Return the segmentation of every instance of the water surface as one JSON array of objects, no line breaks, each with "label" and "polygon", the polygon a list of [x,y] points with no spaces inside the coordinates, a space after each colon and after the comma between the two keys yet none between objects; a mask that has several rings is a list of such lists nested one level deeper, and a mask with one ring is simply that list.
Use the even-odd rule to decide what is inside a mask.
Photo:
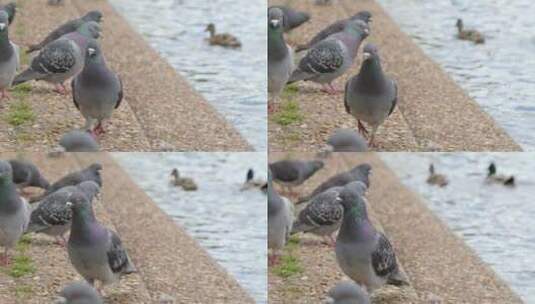
[{"label": "water surface", "polygon": [[[167,213],[206,249],[210,255],[233,275],[238,281],[255,299],[259,304],[267,302],[267,224],[266,196],[258,190],[240,191],[248,168],[254,168],[259,177],[266,177],[266,157],[263,153],[115,153],[113,155],[126,170],[137,184]],[[199,186],[199,190],[195,192],[185,192],[169,184],[170,171],[175,167],[179,169],[182,175],[193,178]]]},{"label": "water surface", "polygon": [[[459,236],[465,240],[470,247],[503,278],[526,303],[535,303],[535,225],[533,225],[535,217],[535,153],[465,153],[449,154],[427,153],[381,153],[381,157],[397,174],[404,184],[423,197],[430,208]],[[491,161],[496,161],[498,171],[507,174],[515,174],[517,181],[517,187],[509,188],[499,185],[489,185],[484,182],[487,168]],[[430,186],[426,183],[428,164],[434,163],[438,173],[447,174],[450,184],[444,188]]]},{"label": "water surface", "polygon": [[[110,0],[114,6],[147,40],[150,44],[166,58],[177,71],[187,78],[194,88],[198,91],[235,126],[238,131],[259,151],[265,151],[267,146],[267,58],[266,0]],[[218,32],[228,32],[238,37],[243,45],[240,51],[211,46],[204,40],[209,34],[204,31],[208,23],[214,23]]]},{"label": "water surface", "polygon": [[[526,150],[535,151],[535,19],[533,15],[535,4],[532,0],[481,0],[477,1],[465,0],[378,0],[405,32],[409,34],[425,53],[439,63],[468,94],[476,100],[482,108],[486,111]],[[456,39],[456,29],[455,25],[457,18],[463,18],[466,28],[475,28],[486,35],[486,44],[478,45]]]}]

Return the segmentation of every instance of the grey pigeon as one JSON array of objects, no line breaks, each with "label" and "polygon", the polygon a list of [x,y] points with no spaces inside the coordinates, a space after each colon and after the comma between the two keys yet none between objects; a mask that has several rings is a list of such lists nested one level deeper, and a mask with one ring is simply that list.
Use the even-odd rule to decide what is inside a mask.
[{"label": "grey pigeon", "polygon": [[95,289],[91,286],[84,282],[76,282],[70,284],[63,288],[59,295],[58,299],[53,304],[103,304],[104,302],[101,297]]},{"label": "grey pigeon", "polygon": [[268,164],[272,174],[273,181],[289,188],[301,185],[318,171],[324,167],[323,161],[317,160],[308,161],[294,160],[283,160]]},{"label": "grey pigeon", "polygon": [[342,281],[337,283],[334,287],[329,290],[327,304],[371,304],[370,298],[367,292],[361,287],[353,282],[349,281]]},{"label": "grey pigeon", "polygon": [[21,198],[17,191],[16,187],[12,180],[12,169],[8,161],[0,160],[0,246],[4,247],[4,252],[2,256],[0,256],[0,263],[5,266],[9,264],[9,258],[8,254],[10,249],[14,247],[26,229],[28,225],[30,214],[30,210],[29,206],[25,200]]},{"label": "grey pigeon", "polygon": [[98,23],[102,22],[102,12],[94,10],[96,11],[91,11],[82,17],[68,21],[57,28],[50,33],[44,40],[37,44],[31,45],[27,51],[27,54],[41,49],[50,43],[69,33],[76,32],[84,23],[93,21]]},{"label": "grey pigeon", "polygon": [[340,226],[343,218],[343,208],[341,204],[340,193],[345,187],[354,187],[362,197],[367,189],[366,185],[360,181],[356,181],[350,183],[343,187],[333,187],[313,197],[308,204],[298,215],[296,220],[293,225],[292,234],[301,232],[310,233],[324,237],[327,244],[334,246],[335,243],[334,234]]},{"label": "grey pigeon", "polygon": [[298,11],[290,7],[282,5],[278,5],[276,6],[272,6],[268,9],[276,8],[281,9],[284,15],[284,32],[288,32],[300,26],[304,23],[310,20],[310,15],[305,12]]},{"label": "grey pigeon", "polygon": [[74,186],[79,184],[85,181],[93,181],[99,185],[99,187],[102,187],[102,179],[100,174],[100,170],[102,170],[102,165],[95,163],[84,169],[79,171],[73,172],[65,176],[51,185],[44,194],[36,198],[34,198],[30,201],[33,203],[41,200],[48,195],[64,187],[69,186]]},{"label": "grey pigeon", "polygon": [[19,66],[19,50],[18,46],[11,42],[9,38],[9,30],[8,19],[9,17],[6,11],[0,10],[0,88],[1,94],[0,99],[9,98],[7,90],[12,84]]},{"label": "grey pigeon", "polygon": [[70,228],[72,219],[72,212],[66,205],[73,193],[80,192],[84,194],[89,202],[92,203],[93,199],[97,196],[100,191],[99,185],[93,181],[86,181],[74,186],[67,186],[62,188],[57,191],[50,194],[38,203],[38,206],[32,211],[28,228],[26,233],[43,233],[55,237],[58,244],[65,245],[66,243],[64,235]]},{"label": "grey pigeon", "polygon": [[118,235],[100,224],[95,217],[93,209],[86,196],[79,192],[72,194],[70,201],[66,203],[72,210],[72,220],[71,231],[67,247],[70,260],[72,264],[77,271],[90,285],[94,286],[96,280],[101,282],[101,287],[118,281],[121,276],[137,272],[131,261]]},{"label": "grey pigeon", "polygon": [[92,134],[86,131],[78,130],[72,130],[61,137],[59,144],[65,152],[97,152],[101,149],[99,145]]},{"label": "grey pigeon", "polygon": [[308,49],[323,40],[332,35],[343,31],[348,24],[352,21],[359,20],[363,21],[369,25],[372,21],[372,14],[368,11],[361,11],[349,18],[337,21],[329,25],[322,30],[317,34],[307,43],[303,45],[296,47],[296,52],[300,52],[304,50]]},{"label": "grey pigeon", "polygon": [[347,276],[360,285],[365,286],[370,293],[386,284],[399,286],[408,284],[408,280],[399,269],[395,253],[393,248],[390,242],[384,234],[376,230],[371,223],[368,218],[367,208],[364,200],[355,188],[345,187],[340,194],[341,201],[344,211],[344,216],[342,222],[336,241],[336,245],[335,249],[337,262],[341,269]]},{"label": "grey pigeon", "polygon": [[359,131],[368,136],[368,132],[361,121],[366,122],[372,129],[368,145],[373,147],[375,135],[379,126],[393,113],[397,103],[398,91],[396,82],[385,75],[382,70],[378,51],[375,45],[371,44],[367,44],[363,50],[364,59],[359,73],[348,80],[346,85],[344,103],[346,111],[357,119]]},{"label": "grey pigeon", "polygon": [[333,176],[318,186],[314,190],[310,195],[300,199],[298,203],[302,203],[307,201],[318,194],[324,192],[330,188],[340,186],[344,186],[351,182],[355,181],[359,181],[363,182],[368,189],[370,187],[369,180],[369,176],[372,169],[370,165],[366,163],[357,166],[353,168],[349,171],[337,174]]},{"label": "grey pigeon", "polygon": [[267,192],[268,200],[268,247],[271,251],[269,258],[269,264],[273,265],[277,264],[282,250],[286,244],[289,238],[294,218],[293,204],[286,198],[279,195],[275,190],[272,183],[272,179],[270,170],[268,170],[268,194]]},{"label": "grey pigeon", "polygon": [[12,85],[17,85],[32,80],[42,80],[54,84],[58,92],[62,94],[66,94],[66,90],[64,84],[65,81],[81,72],[84,66],[85,56],[87,49],[87,45],[90,39],[95,39],[99,37],[101,29],[98,23],[92,21],[87,22],[80,26],[76,32],[72,32],[64,35],[60,38],[46,45],[32,61],[29,67],[15,78]]},{"label": "grey pigeon", "polygon": [[10,26],[13,22],[16,14],[17,9],[16,8],[16,4],[15,2],[11,2],[5,5],[0,5],[0,11],[5,11],[8,15],[8,20]]},{"label": "grey pigeon", "polygon": [[[85,129],[90,130],[96,136],[105,133],[103,125],[104,120],[111,118],[112,112],[119,107],[123,98],[123,87],[120,77],[110,70],[107,66],[99,44],[96,40],[91,40],[88,45],[84,68],[81,73],[77,75],[71,83],[73,95],[73,101],[75,105],[80,111],[86,120]],[[95,120],[97,123],[93,129],[92,127]]]},{"label": "grey pigeon", "polygon": [[334,94],[337,92],[332,83],[335,79],[341,76],[350,69],[356,56],[361,43],[369,34],[369,28],[367,24],[360,20],[350,21],[343,31],[332,35],[312,47],[300,61],[297,67],[292,74],[288,83],[304,80],[305,81],[312,81],[320,84],[324,87],[324,91]]},{"label": "grey pigeon", "polygon": [[333,152],[366,152],[368,149],[368,145],[365,139],[358,133],[353,130],[349,129],[337,129],[327,140],[328,149]]},{"label": "grey pigeon", "polygon": [[[293,53],[289,45],[285,42],[283,34],[283,19],[284,17],[282,9],[276,8],[270,8],[268,12],[268,91],[271,100],[277,99],[280,95],[291,75],[294,67],[293,58]],[[268,106],[271,112],[271,105]]]},{"label": "grey pigeon", "polygon": [[14,160],[8,160],[12,168],[13,176],[13,182],[21,189],[28,187],[36,187],[44,189],[48,189],[50,185],[46,178],[42,175],[36,165],[28,161],[20,160],[12,159]]}]

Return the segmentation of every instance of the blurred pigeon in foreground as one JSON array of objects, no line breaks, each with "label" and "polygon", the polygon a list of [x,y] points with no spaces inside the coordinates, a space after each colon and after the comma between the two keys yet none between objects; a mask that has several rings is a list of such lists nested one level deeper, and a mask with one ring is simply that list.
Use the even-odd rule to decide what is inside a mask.
[{"label": "blurred pigeon in foreground", "polygon": [[72,130],[61,137],[59,144],[65,152],[98,152],[100,149],[100,147],[93,135],[88,132],[80,130]]},{"label": "blurred pigeon in foreground", "polygon": [[8,14],[4,11],[0,10],[0,93],[1,91],[0,99],[9,98],[7,90],[12,84],[19,66],[19,47],[10,41],[9,37]]},{"label": "blurred pigeon in foreground", "polygon": [[65,287],[63,289],[60,293],[58,299],[53,304],[102,304],[104,303],[102,299],[98,293],[93,287],[88,284],[84,282],[74,282],[76,283],[71,283]]},{"label": "blurred pigeon in foreground", "polygon": [[325,304],[371,304],[370,298],[366,291],[361,287],[353,282],[349,281],[342,281],[337,283],[334,287],[329,290],[328,294],[328,298]]},{"label": "blurred pigeon in foreground", "polygon": [[318,171],[324,167],[324,162],[317,160],[308,161],[294,160],[283,160],[268,164],[272,174],[273,181],[282,185],[286,186],[289,191],[291,187],[298,186],[302,184],[311,177]]},{"label": "blurred pigeon in foreground", "polygon": [[279,196],[279,195],[275,190],[272,184],[271,172],[268,169],[268,248],[271,252],[268,258],[269,265],[274,265],[278,263],[282,250],[288,241],[292,227],[294,216],[293,205],[287,198]]}]

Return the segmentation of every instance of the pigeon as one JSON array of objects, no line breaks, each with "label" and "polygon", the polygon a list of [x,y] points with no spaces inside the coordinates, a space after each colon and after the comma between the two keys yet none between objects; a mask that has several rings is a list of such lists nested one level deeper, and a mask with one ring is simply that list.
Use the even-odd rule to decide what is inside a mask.
[{"label": "pigeon", "polygon": [[43,233],[55,237],[58,244],[64,246],[66,243],[64,235],[70,228],[72,219],[72,211],[65,205],[73,193],[80,192],[84,194],[89,202],[92,203],[93,199],[97,196],[100,191],[99,185],[93,181],[86,181],[74,186],[67,186],[62,188],[57,191],[50,194],[38,203],[38,206],[32,211],[28,228],[26,233]]},{"label": "pigeon", "polygon": [[72,193],[70,200],[66,203],[72,210],[72,220],[71,231],[67,245],[68,253],[71,263],[80,275],[93,287],[96,281],[100,281],[100,287],[117,282],[122,276],[136,272],[136,270],[131,260],[118,235],[112,231],[100,224],[95,217],[93,209],[86,196],[80,192]]},{"label": "pigeon", "polygon": [[41,200],[48,195],[64,187],[69,186],[74,186],[79,184],[85,181],[93,181],[98,184],[99,187],[102,187],[102,179],[100,174],[100,170],[102,170],[102,165],[95,163],[82,170],[71,173],[62,178],[54,183],[46,190],[44,194],[36,198],[34,198],[30,201],[33,203]]},{"label": "pigeon", "polygon": [[27,202],[21,198],[17,191],[16,187],[12,180],[12,169],[8,161],[0,160],[0,246],[4,247],[4,252],[2,256],[0,256],[0,264],[7,266],[9,263],[9,258],[8,254],[10,249],[14,247],[26,229],[28,225],[30,214],[30,208]]},{"label": "pigeon", "polygon": [[59,295],[58,299],[53,304],[105,304],[101,297],[95,289],[91,286],[84,282],[75,282],[70,284],[63,288]]},{"label": "pigeon", "polygon": [[19,57],[19,47],[10,41],[9,36],[9,28],[8,21],[9,17],[6,11],[0,9],[0,93],[1,91],[0,99],[6,98],[9,99],[9,96],[7,90],[12,84],[20,64]]},{"label": "pigeon", "polygon": [[366,291],[361,287],[353,282],[349,281],[342,281],[337,283],[334,287],[329,290],[328,295],[327,304],[371,304],[370,298]]},{"label": "pigeon", "polygon": [[[112,112],[119,107],[123,98],[123,88],[121,78],[110,70],[107,66],[99,44],[96,40],[91,40],[88,45],[84,68],[81,73],[77,75],[71,83],[73,95],[73,101],[77,109],[80,110],[86,121],[84,129],[90,130],[95,137],[105,133],[103,125],[104,120],[111,118]],[[93,129],[94,121],[98,122]]]},{"label": "pigeon", "polygon": [[59,144],[64,152],[97,152],[101,149],[99,145],[92,134],[88,132],[80,130],[72,130],[61,137]]},{"label": "pigeon", "polygon": [[368,145],[366,140],[358,133],[353,130],[349,129],[336,129],[334,133],[328,138],[326,148],[324,148],[325,152],[328,154],[332,152],[368,152]]},{"label": "pigeon", "polygon": [[271,6],[269,10],[276,8],[280,9],[284,15],[284,32],[289,32],[294,29],[300,26],[304,23],[310,20],[310,15],[305,12],[298,11],[290,7],[281,5]]},{"label": "pigeon", "polygon": [[344,211],[344,216],[342,222],[336,241],[335,251],[337,263],[343,272],[350,278],[358,284],[365,286],[370,293],[386,284],[399,286],[408,285],[408,280],[404,274],[400,271],[394,250],[390,242],[384,234],[376,230],[369,220],[365,201],[358,192],[358,190],[350,187],[344,187],[340,194],[341,201]]},{"label": "pigeon", "polygon": [[272,173],[272,177],[274,182],[278,183],[287,187],[289,192],[291,187],[300,186],[307,180],[312,177],[315,173],[324,167],[323,161],[317,160],[308,161],[294,160],[281,160],[268,165]]},{"label": "pigeon", "polygon": [[61,25],[49,34],[44,40],[37,44],[31,45],[27,51],[28,54],[41,49],[50,43],[69,33],[76,32],[84,23],[93,21],[99,23],[102,21],[103,16],[101,12],[96,10],[89,12],[85,15],[83,17],[71,20]]},{"label": "pigeon", "polygon": [[368,189],[370,187],[369,178],[372,169],[370,165],[366,163],[358,165],[349,171],[337,174],[333,176],[326,181],[319,185],[310,195],[300,199],[298,203],[302,203],[309,200],[318,194],[324,192],[330,188],[340,186],[344,186],[349,183],[355,181],[359,181],[363,182]]},{"label": "pigeon", "polygon": [[343,218],[343,209],[339,195],[342,190],[347,187],[351,187],[357,190],[359,194],[363,197],[368,187],[361,181],[356,181],[350,183],[343,187],[333,187],[313,197],[310,202],[298,215],[296,220],[293,225],[292,234],[302,232],[314,234],[325,238],[326,243],[334,247],[335,241],[334,234],[340,226]]},{"label": "pigeon", "polygon": [[317,34],[307,43],[296,47],[296,52],[300,52],[304,50],[308,49],[323,40],[332,35],[343,31],[345,28],[351,21],[360,20],[364,22],[369,25],[372,21],[372,14],[368,11],[361,11],[349,18],[337,21],[329,25],[322,30]]},{"label": "pigeon", "polygon": [[[271,100],[277,99],[280,95],[291,75],[294,67],[293,58],[293,52],[288,44],[285,42],[283,34],[283,11],[279,8],[275,7],[269,9],[268,14],[268,90]],[[272,109],[271,105],[268,105],[270,112]]]},{"label": "pigeon", "polygon": [[288,83],[304,80],[305,81],[312,81],[323,85],[325,91],[334,95],[337,91],[332,84],[335,79],[339,77],[349,70],[356,56],[361,43],[369,34],[369,27],[364,21],[356,20],[348,23],[343,31],[332,35],[320,42],[314,45],[299,62],[298,66],[293,72]]},{"label": "pigeon", "polygon": [[12,85],[17,85],[32,80],[43,80],[50,83],[55,84],[57,93],[66,94],[64,83],[67,79],[75,76],[83,70],[88,41],[99,37],[101,29],[98,23],[93,21],[85,23],[79,27],[77,31],[66,34],[60,38],[46,45],[32,61],[29,67],[15,78]]},{"label": "pigeon", "polygon": [[286,244],[289,238],[294,218],[293,204],[286,198],[279,195],[275,190],[272,184],[271,170],[268,170],[268,229],[268,247],[271,251],[269,258],[269,264],[273,265],[277,264],[283,248]]},{"label": "pigeon", "polygon": [[42,175],[36,165],[28,161],[20,160],[8,160],[12,168],[13,176],[13,181],[20,190],[27,187],[34,187],[41,188],[46,190],[50,185],[46,178]]},{"label": "pigeon", "polygon": [[5,5],[0,5],[0,11],[4,11],[7,13],[8,17],[8,25],[10,25],[13,23],[16,13],[17,9],[16,8],[16,4],[15,2],[11,2]]},{"label": "pigeon", "polygon": [[368,132],[361,121],[365,122],[371,126],[372,130],[369,140],[368,145],[373,146],[374,142],[374,138],[378,128],[393,112],[396,106],[398,97],[398,90],[396,82],[384,75],[381,66],[377,47],[372,44],[368,44],[363,48],[364,59],[359,73],[348,80],[345,89],[344,105],[347,113],[352,115],[357,119],[359,132],[368,136]]}]

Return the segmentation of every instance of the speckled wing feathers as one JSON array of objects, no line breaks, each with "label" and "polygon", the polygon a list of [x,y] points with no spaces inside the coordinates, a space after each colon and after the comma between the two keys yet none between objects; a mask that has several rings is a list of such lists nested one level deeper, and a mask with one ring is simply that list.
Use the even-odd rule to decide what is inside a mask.
[{"label": "speckled wing feathers", "polygon": [[333,41],[326,41],[310,50],[307,54],[301,61],[299,64],[299,69],[304,72],[311,74],[318,74],[333,73],[342,66],[344,62],[343,49],[339,44]]},{"label": "speckled wing feathers", "polygon": [[381,233],[379,233],[377,245],[375,249],[372,253],[372,266],[377,276],[381,277],[385,277],[397,271],[398,268],[395,253],[391,244],[387,238]]}]

